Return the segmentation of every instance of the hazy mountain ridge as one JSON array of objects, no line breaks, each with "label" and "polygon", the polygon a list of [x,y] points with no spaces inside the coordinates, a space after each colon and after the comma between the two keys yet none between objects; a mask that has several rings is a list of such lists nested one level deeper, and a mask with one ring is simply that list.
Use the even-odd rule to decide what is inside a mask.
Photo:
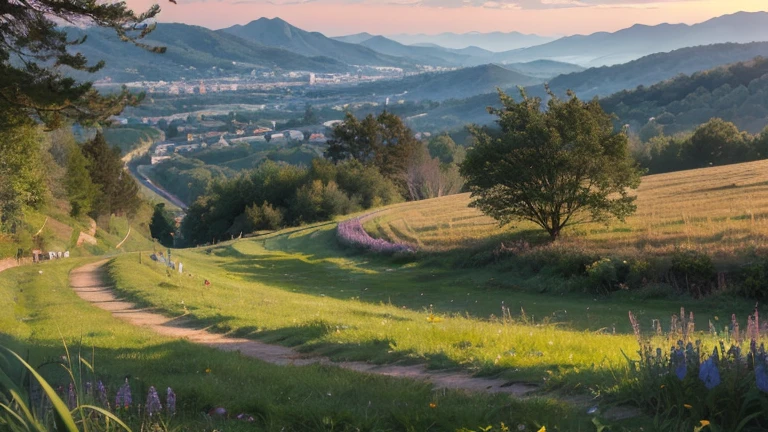
[{"label": "hazy mountain ridge", "polygon": [[244,25],[237,25],[216,31],[217,33],[234,35],[239,37],[262,45],[276,47],[305,56],[325,56],[352,65],[386,66],[391,67],[414,67],[413,62],[407,59],[382,54],[362,45],[343,42],[329,38],[318,32],[309,32],[298,28],[279,18],[271,19],[261,18]]},{"label": "hazy mountain ridge", "polygon": [[460,34],[449,32],[434,35],[418,34],[413,35],[405,34],[398,34],[386,36],[389,38],[406,45],[428,44],[432,44],[451,49],[462,49],[473,46],[494,52],[502,52],[510,50],[534,46],[553,41],[556,37],[549,37],[532,34],[525,34],[518,32],[492,32],[488,33],[474,32]]},{"label": "hazy mountain ridge", "polygon": [[670,51],[686,47],[730,42],[735,43],[746,43],[760,41],[768,41],[768,12],[742,13],[720,16],[695,25],[679,24],[661,24],[656,26],[636,25],[613,33],[603,32],[565,37],[539,46],[500,53],[497,59],[502,62],[520,62],[543,59],[549,59],[591,66],[600,66],[624,63],[653,53]]},{"label": "hazy mountain ridge", "polygon": [[157,28],[145,39],[146,44],[167,47],[165,54],[155,54],[119,40],[111,30],[92,28],[85,30],[68,27],[67,32],[73,37],[85,34],[89,36],[85,43],[72,48],[72,52],[82,52],[92,63],[105,59],[106,67],[95,75],[87,75],[88,79],[109,77],[116,81],[157,80],[176,80],[182,77],[195,78],[233,74],[244,74],[258,68],[342,72],[350,69],[347,65],[326,57],[306,57],[281,49],[259,45],[228,34],[223,34],[201,27],[182,24],[158,24]]}]

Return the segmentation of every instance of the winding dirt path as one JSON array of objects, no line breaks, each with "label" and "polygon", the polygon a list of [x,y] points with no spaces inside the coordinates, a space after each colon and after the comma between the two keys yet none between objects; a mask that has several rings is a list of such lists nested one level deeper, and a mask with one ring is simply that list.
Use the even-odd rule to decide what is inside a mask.
[{"label": "winding dirt path", "polygon": [[[102,309],[109,311],[116,317],[136,326],[141,326],[164,336],[187,339],[191,342],[219,349],[223,351],[239,352],[243,355],[277,365],[303,365],[318,364],[334,366],[359,372],[394,377],[420,380],[428,382],[438,389],[458,389],[471,392],[504,393],[520,398],[534,396],[530,394],[539,388],[535,385],[511,382],[505,380],[473,377],[465,373],[431,371],[420,365],[405,366],[397,365],[378,366],[362,362],[334,362],[326,357],[302,354],[290,348],[247,339],[230,337],[194,327],[194,323],[181,317],[169,318],[151,309],[138,309],[135,304],[120,299],[106,283],[104,264],[108,261],[100,261],[73,270],[70,274],[70,285],[79,297]],[[615,408],[603,413],[606,417],[616,419],[631,418],[639,413],[633,410]],[[590,397],[559,398],[559,399],[578,406],[589,406]]]}]

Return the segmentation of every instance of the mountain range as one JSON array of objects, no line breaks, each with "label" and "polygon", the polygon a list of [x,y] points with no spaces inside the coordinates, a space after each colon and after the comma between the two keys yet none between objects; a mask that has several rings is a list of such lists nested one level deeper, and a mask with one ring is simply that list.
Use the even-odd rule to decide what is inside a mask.
[{"label": "mountain range", "polygon": [[499,53],[495,60],[499,62],[520,62],[544,59],[556,60],[588,66],[600,66],[624,63],[653,53],[666,52],[686,47],[730,42],[741,43],[768,41],[768,12],[759,12],[751,13],[742,12],[715,18],[702,23],[692,25],[680,24],[663,24],[655,26],[637,25],[612,33],[600,32],[585,36],[581,35],[566,37],[544,44],[533,47]]},{"label": "mountain range", "polygon": [[216,33],[233,35],[238,37],[261,45],[279,48],[301,55],[311,57],[321,56],[331,58],[350,65],[358,65],[400,67],[409,67],[414,65],[412,60],[380,53],[360,44],[349,43],[329,38],[318,32],[308,32],[294,26],[279,18],[270,19],[266,18],[261,18],[244,25],[237,25],[219,30]]},{"label": "mountain range", "polygon": [[347,64],[327,57],[306,57],[283,49],[256,44],[226,33],[217,32],[201,27],[182,24],[158,24],[157,28],[143,41],[149,45],[167,47],[165,54],[155,54],[119,40],[112,31],[99,28],[84,29],[69,27],[66,32],[73,39],[88,35],[86,42],[72,47],[71,52],[81,52],[93,63],[99,60],[105,60],[106,66],[94,76],[88,74],[87,79],[110,77],[115,82],[125,82],[145,80],[176,80],[180,78],[198,78],[250,73],[254,69],[267,69],[300,70],[322,72],[342,72],[351,70]]},{"label": "mountain range", "polygon": [[459,34],[447,32],[435,35],[417,34],[413,35],[403,34],[390,35],[388,38],[406,45],[414,45],[431,44],[453,49],[461,49],[474,46],[493,52],[501,52],[516,49],[529,47],[546,43],[555,40],[556,38],[516,32],[492,32],[488,33],[474,32]]}]

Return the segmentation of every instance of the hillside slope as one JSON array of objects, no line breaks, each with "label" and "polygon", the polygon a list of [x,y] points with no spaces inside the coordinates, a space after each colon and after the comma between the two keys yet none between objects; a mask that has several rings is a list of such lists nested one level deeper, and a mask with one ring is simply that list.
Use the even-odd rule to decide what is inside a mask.
[{"label": "hillside slope", "polygon": [[145,39],[146,44],[167,47],[165,54],[155,54],[121,41],[110,30],[90,28],[86,31],[74,28],[66,29],[71,37],[89,36],[85,43],[71,48],[75,52],[82,52],[92,63],[105,59],[106,67],[95,75],[88,75],[88,79],[108,77],[117,82],[144,80],[176,80],[183,77],[188,78],[212,77],[240,73],[248,73],[254,69],[310,70],[319,72],[346,71],[350,68],[341,62],[325,57],[311,58],[280,49],[256,44],[229,34],[216,32],[201,27],[182,24],[158,24],[157,28]]},{"label": "hillside slope", "polygon": [[634,127],[641,127],[651,120],[662,126],[667,134],[688,130],[715,117],[733,122],[741,129],[756,133],[768,126],[768,58],[761,57],[751,61],[734,64],[679,77],[647,87],[641,87],[631,91],[624,91],[603,99],[601,103],[606,111],[615,113],[621,122],[630,124]]},{"label": "hillside slope", "polygon": [[[573,246],[596,253],[631,256],[642,253],[663,254],[674,252],[676,247],[683,245],[712,254],[742,250],[756,244],[763,244],[763,238],[768,232],[768,225],[762,223],[768,215],[768,160],[648,176],[643,177],[637,196],[637,212],[624,223],[613,221],[608,224],[590,224],[571,227],[563,235],[561,247]],[[547,237],[533,223],[523,222],[504,227],[475,208],[467,207],[471,200],[468,193],[429,200],[393,205],[379,212],[368,220],[364,227],[368,233],[378,238],[414,244],[427,251],[443,251],[478,247],[497,248],[500,242],[523,238],[533,242]]]}]

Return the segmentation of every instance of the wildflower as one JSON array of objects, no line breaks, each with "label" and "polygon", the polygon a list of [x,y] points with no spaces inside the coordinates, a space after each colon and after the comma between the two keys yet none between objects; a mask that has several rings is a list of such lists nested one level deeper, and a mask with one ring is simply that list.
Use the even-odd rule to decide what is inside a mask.
[{"label": "wildflower", "polygon": [[705,427],[710,425],[710,422],[707,420],[701,420],[700,423],[700,427]]},{"label": "wildflower", "polygon": [[674,349],[671,356],[671,363],[674,367],[674,372],[678,379],[682,381],[685,377],[687,373],[687,367],[685,357],[685,352],[682,347],[682,340],[678,344],[678,348]]},{"label": "wildflower", "polygon": [[688,409],[692,409],[693,408],[692,405],[688,404],[684,404],[684,406],[683,404],[684,408]]},{"label": "wildflower", "polygon": [[536,432],[546,432],[546,428],[547,427],[543,426]]},{"label": "wildflower", "polygon": [[438,405],[434,402],[430,402],[429,406],[431,409],[435,409],[437,406]]},{"label": "wildflower", "polygon": [[171,414],[175,414],[176,410],[176,396],[172,389],[169,386],[167,389],[166,403],[166,407],[167,411]]},{"label": "wildflower", "polygon": [[715,348],[713,355],[703,362],[700,367],[699,379],[703,381],[706,388],[710,390],[720,384],[721,380],[719,371],[717,365],[717,352]]},{"label": "wildflower", "polygon": [[69,386],[68,391],[67,404],[69,409],[71,410],[77,407],[77,400],[75,391],[73,383],[70,383]]},{"label": "wildflower", "polygon": [[117,393],[116,398],[115,406],[118,408],[122,407],[127,409],[132,403],[132,398],[130,386],[127,377],[125,382],[120,388]]},{"label": "wildflower", "polygon": [[768,373],[766,370],[766,365],[765,360],[755,365],[755,370],[756,382],[757,388],[763,392],[768,393]]},{"label": "wildflower", "polygon": [[427,318],[427,322],[431,323],[435,323],[440,322],[443,320],[433,314],[431,312]]},{"label": "wildflower", "polygon": [[160,412],[162,408],[158,394],[154,386],[150,386],[145,407],[147,413],[151,416],[156,413]]},{"label": "wildflower", "polygon": [[108,397],[107,395],[107,391],[102,381],[98,381],[97,386],[97,391],[99,403],[100,403],[102,407],[109,408]]},{"label": "wildflower", "polygon": [[210,374],[211,373],[211,369],[210,368],[206,368],[204,372],[207,374]]},{"label": "wildflower", "polygon": [[248,414],[242,413],[236,416],[238,417],[235,417],[239,420],[250,422],[255,422],[255,419],[252,415]]}]

